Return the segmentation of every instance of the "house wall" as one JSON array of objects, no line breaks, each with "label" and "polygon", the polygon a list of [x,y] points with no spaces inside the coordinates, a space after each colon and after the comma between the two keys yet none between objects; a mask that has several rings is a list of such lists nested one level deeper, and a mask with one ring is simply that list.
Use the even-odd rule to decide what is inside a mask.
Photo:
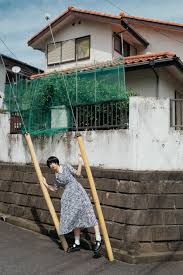
[{"label": "house wall", "polygon": [[[169,99],[162,99],[139,97],[132,97],[130,100],[130,108],[129,129],[124,130],[98,131],[88,131],[83,133],[83,137],[89,159],[91,166],[106,168],[140,170],[182,170],[183,133],[170,128],[170,124],[169,120],[170,116],[169,103]],[[51,137],[39,137],[33,138],[35,149],[40,163],[45,163],[48,156],[55,155],[61,159],[61,162],[69,161],[73,164],[77,164],[78,146],[73,133],[62,134]],[[0,149],[1,147],[0,161],[24,163],[30,163],[30,157],[24,139],[21,135],[9,135],[8,120],[9,118],[7,114],[1,114],[1,126],[0,130],[1,142]]]},{"label": "house wall", "polygon": [[[88,59],[84,61],[78,61],[78,65],[85,64],[87,64],[95,61],[99,62],[101,61],[112,60],[112,30],[110,25],[91,21],[87,21],[83,20],[82,19],[81,24],[75,24],[75,26],[72,26],[72,22],[64,27],[64,29],[59,32],[57,32],[54,36],[56,42],[61,41],[77,38],[90,35],[91,37],[90,59]],[[72,62],[64,64],[52,66],[46,68],[46,72],[52,70],[56,68],[63,68],[61,69],[72,67],[76,65],[76,62]],[[47,44],[52,43],[53,43],[52,39],[50,38],[46,45],[45,52],[47,52]],[[46,59],[46,63],[47,65],[47,61]]]},{"label": "house wall", "polygon": [[[140,69],[142,70],[132,71],[128,71],[125,76],[126,78],[126,84],[127,88],[131,89],[139,96],[152,97],[156,97],[156,78],[155,74],[152,69],[143,69],[145,70]],[[163,69],[159,68],[160,69],[156,69],[156,71],[159,77],[159,97],[162,98],[175,98],[175,91],[179,91],[181,93],[183,92],[182,83],[178,80],[176,79],[174,75],[164,68]]]},{"label": "house wall", "polygon": [[6,74],[3,64],[0,63],[0,108],[4,107],[3,106],[4,89],[5,85],[4,87],[6,79]]},{"label": "house wall", "polygon": [[145,69],[147,70],[140,70],[128,72],[125,75],[126,84],[127,88],[131,89],[139,96],[155,97],[156,95],[156,80],[153,71],[149,69]]},{"label": "house wall", "polygon": [[160,87],[160,91],[159,96],[163,98],[170,98],[174,99],[175,97],[175,91],[178,91],[179,93],[183,93],[183,86],[181,82],[177,79],[176,79],[175,75],[174,75],[167,71],[163,70],[159,70]]},{"label": "house wall", "polygon": [[147,48],[142,50],[138,50],[138,54],[143,54],[149,52],[153,52],[151,53],[157,52],[168,51],[175,52],[177,56],[181,58],[183,61],[183,50],[182,52],[183,46],[183,37],[182,32],[169,29],[166,30],[161,28],[153,27],[144,27],[144,24],[138,25],[140,24],[136,25],[135,26],[135,30],[141,34],[150,44]]}]

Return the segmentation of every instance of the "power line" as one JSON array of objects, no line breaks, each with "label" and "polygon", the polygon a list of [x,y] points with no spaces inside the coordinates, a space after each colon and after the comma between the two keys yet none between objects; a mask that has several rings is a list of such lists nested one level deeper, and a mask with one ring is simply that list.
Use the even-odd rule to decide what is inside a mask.
[{"label": "power line", "polygon": [[126,14],[131,15],[129,14],[124,10],[122,9],[117,5],[113,3],[113,2],[109,0],[104,0],[116,8],[118,8],[118,9]]},{"label": "power line", "polygon": [[3,44],[13,56],[17,59],[16,55],[12,52],[3,39],[0,37],[0,40]]},{"label": "power line", "polygon": [[[123,10],[118,6],[111,1],[109,0],[104,0],[109,3],[113,6],[117,8],[121,11],[128,15],[129,16],[133,16],[131,15],[124,10]],[[171,37],[168,35],[152,27],[152,29],[156,32],[161,34],[162,35],[163,35],[172,40],[172,37]],[[173,38],[174,41],[176,41],[182,44],[183,44],[183,42],[179,40]],[[140,24],[145,25],[147,24],[143,22],[139,22],[141,23]],[[126,18],[127,20],[129,19],[127,18]]]}]

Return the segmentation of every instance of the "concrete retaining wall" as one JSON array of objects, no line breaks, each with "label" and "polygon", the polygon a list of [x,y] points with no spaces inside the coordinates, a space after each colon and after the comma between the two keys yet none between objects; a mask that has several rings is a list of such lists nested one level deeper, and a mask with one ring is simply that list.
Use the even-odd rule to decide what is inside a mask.
[{"label": "concrete retaining wall", "polygon": [[[183,259],[183,189],[182,172],[141,172],[109,170],[93,169],[93,173],[95,178],[97,188],[108,230],[115,256],[115,258],[132,263],[156,260],[175,259]],[[11,215],[13,223],[19,224],[20,217],[24,222],[19,225],[45,233],[53,234],[53,224],[48,211],[35,175],[33,167],[28,165],[14,165],[2,164],[0,167],[0,212],[6,215]],[[61,192],[52,193],[52,201],[59,216],[60,209],[60,200]],[[46,167],[43,167],[43,172],[49,183],[53,180],[53,176]],[[80,179],[80,181],[90,195],[88,183],[85,177]]]}]

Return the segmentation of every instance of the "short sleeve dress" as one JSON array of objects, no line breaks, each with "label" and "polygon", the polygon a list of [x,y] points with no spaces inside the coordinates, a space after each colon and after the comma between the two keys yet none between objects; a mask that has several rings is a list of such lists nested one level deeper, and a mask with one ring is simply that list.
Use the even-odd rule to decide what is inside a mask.
[{"label": "short sleeve dress", "polygon": [[71,165],[67,163],[61,167],[59,172],[55,174],[55,182],[54,184],[56,188],[63,187],[64,191],[61,200],[61,216],[60,231],[60,235],[66,234],[72,231],[76,228],[88,228],[93,226],[97,224],[97,220],[90,200],[85,190],[81,185],[75,178],[76,171]]}]

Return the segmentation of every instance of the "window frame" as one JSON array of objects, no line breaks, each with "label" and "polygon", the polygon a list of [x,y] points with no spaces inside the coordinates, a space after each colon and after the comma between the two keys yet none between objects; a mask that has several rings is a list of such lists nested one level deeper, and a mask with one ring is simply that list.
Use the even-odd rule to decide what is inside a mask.
[{"label": "window frame", "polygon": [[[127,41],[123,40],[123,49],[124,57],[130,56],[130,45]],[[124,46],[126,43],[127,49],[127,55],[125,54],[125,50]]]},{"label": "window frame", "polygon": [[[49,45],[54,45],[53,41],[52,43],[47,44],[47,66],[52,66],[60,64],[60,62],[52,63],[53,64],[48,64],[48,49]],[[61,44],[61,48],[62,46],[62,42],[55,42],[55,44]],[[62,58],[61,54],[61,50],[60,53],[60,60]]]},{"label": "window frame", "polygon": [[[118,54],[122,55],[122,44],[121,37],[117,34],[115,33],[113,34],[114,38],[114,52],[115,50]],[[120,40],[120,51],[117,51],[119,50],[115,48],[115,38]]]},{"label": "window frame", "polygon": [[[90,59],[91,55],[90,53],[91,51],[91,36],[89,35],[86,36],[78,37],[77,38],[69,39],[62,41],[55,42],[56,45],[57,43],[60,44],[61,44],[60,56],[61,60],[60,62],[52,63],[54,64],[48,64],[48,48],[50,44],[55,44],[53,43],[51,43],[47,44],[47,67],[54,67],[52,66],[63,64],[70,63],[74,62],[79,61]],[[74,51],[75,49],[74,59],[67,61],[62,61],[62,47],[62,43],[65,42],[69,41],[70,40],[74,40],[75,46]],[[87,57],[77,59],[76,47],[77,41],[81,39],[86,39],[84,38],[89,38],[89,56]]]},{"label": "window frame", "polygon": [[71,63],[72,62],[76,61],[76,49],[74,44],[74,48],[74,52],[75,51],[74,55],[74,59],[67,61],[62,61],[62,46],[63,42],[68,42],[66,41],[74,40],[74,42],[75,44],[75,39],[73,38],[74,39],[69,39],[62,41],[60,41],[61,45],[61,62],[59,64]]},{"label": "window frame", "polygon": [[[75,39],[75,60],[80,61],[90,59],[90,55],[91,41],[90,35],[88,35],[86,36],[80,37]],[[89,38],[89,57],[79,58],[78,60],[77,55],[77,42],[78,40],[87,39],[85,38]]]}]

